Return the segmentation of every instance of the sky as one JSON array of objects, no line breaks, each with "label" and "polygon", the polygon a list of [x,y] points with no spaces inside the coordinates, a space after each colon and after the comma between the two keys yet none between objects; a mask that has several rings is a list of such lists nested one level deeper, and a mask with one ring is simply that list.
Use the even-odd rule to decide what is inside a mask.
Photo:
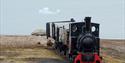
[{"label": "sky", "polygon": [[62,20],[60,21],[66,20],[70,20],[70,18],[74,18],[77,21],[83,21],[84,17],[88,16],[92,17],[92,22],[99,23],[100,23],[100,37],[106,39],[125,39],[125,2],[124,0],[0,0],[0,34],[9,35],[19,35],[23,34],[24,35],[28,35],[33,31],[36,29],[45,29],[46,22],[55,21],[57,21]]}]

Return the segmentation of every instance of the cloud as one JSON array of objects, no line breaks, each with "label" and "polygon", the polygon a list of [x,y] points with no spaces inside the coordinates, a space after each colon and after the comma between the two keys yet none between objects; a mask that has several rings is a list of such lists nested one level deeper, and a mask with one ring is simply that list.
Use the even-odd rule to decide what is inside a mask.
[{"label": "cloud", "polygon": [[45,8],[39,9],[39,13],[44,14],[56,14],[60,13],[60,10],[58,8],[56,11],[52,11],[47,7],[43,7]]}]

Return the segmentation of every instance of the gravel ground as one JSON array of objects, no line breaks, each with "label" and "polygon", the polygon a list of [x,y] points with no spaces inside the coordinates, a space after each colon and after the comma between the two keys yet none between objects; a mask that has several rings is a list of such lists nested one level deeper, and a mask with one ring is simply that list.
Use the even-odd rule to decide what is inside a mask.
[{"label": "gravel ground", "polygon": [[64,58],[60,57],[61,56],[57,54],[54,50],[41,47],[37,48],[24,48],[26,49],[22,48],[10,48],[2,49],[4,48],[0,49],[0,63],[68,63]]},{"label": "gravel ground", "polygon": [[[17,36],[13,35],[7,35],[5,36],[0,36],[0,63],[68,63],[65,59],[61,57],[56,53],[55,52],[54,50],[47,49],[46,46],[47,40],[45,36],[30,36],[24,35],[26,36],[22,35],[24,36],[16,35]],[[125,63],[125,40],[101,40],[101,54],[103,58],[104,63]]]},{"label": "gravel ground", "polygon": [[105,63],[125,63],[125,40],[108,40],[110,39],[106,40],[103,40],[105,39],[101,40],[101,54],[104,58],[103,61],[104,59]]},{"label": "gravel ground", "polygon": [[0,36],[0,63],[67,63],[67,61],[65,60],[56,53],[55,52],[55,51],[50,48],[48,49],[46,45],[47,41],[46,37],[44,36],[35,36],[21,35],[23,36],[18,35],[14,36],[16,35],[3,35],[5,36]]}]

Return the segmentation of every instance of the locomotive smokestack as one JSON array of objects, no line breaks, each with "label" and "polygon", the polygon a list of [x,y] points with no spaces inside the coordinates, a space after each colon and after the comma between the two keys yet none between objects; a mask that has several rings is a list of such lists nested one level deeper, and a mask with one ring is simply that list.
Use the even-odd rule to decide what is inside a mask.
[{"label": "locomotive smokestack", "polygon": [[84,22],[85,20],[85,26],[86,32],[91,32],[91,17],[85,17]]}]

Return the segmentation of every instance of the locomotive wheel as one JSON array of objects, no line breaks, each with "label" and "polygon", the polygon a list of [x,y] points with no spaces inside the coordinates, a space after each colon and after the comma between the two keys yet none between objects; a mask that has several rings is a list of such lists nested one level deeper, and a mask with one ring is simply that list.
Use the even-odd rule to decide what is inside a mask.
[{"label": "locomotive wheel", "polygon": [[79,59],[77,62],[76,60],[76,63],[80,63]]},{"label": "locomotive wheel", "polygon": [[56,49],[57,51],[58,47],[57,42],[55,42],[53,46],[55,50]]},{"label": "locomotive wheel", "polygon": [[57,49],[57,45],[55,44],[54,43],[54,48]]},{"label": "locomotive wheel", "polygon": [[57,48],[57,52],[60,53],[60,50],[58,46]]},{"label": "locomotive wheel", "polygon": [[68,54],[68,59],[70,63],[73,63],[73,58],[71,54]]},{"label": "locomotive wheel", "polygon": [[66,56],[69,60],[69,55],[67,51]]},{"label": "locomotive wheel", "polygon": [[64,55],[66,55],[66,53],[68,52],[64,51]]},{"label": "locomotive wheel", "polygon": [[100,63],[100,61],[96,61],[96,63]]}]

